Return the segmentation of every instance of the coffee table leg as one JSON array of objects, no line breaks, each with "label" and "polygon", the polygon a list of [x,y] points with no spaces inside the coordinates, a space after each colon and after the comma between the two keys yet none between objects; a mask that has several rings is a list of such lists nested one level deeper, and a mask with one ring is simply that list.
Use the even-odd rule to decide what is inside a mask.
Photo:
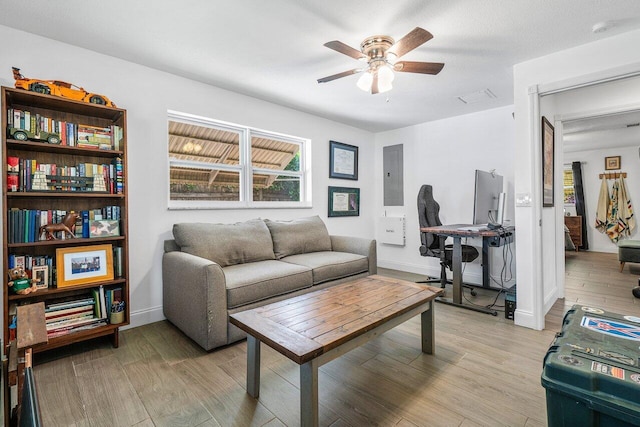
[{"label": "coffee table leg", "polygon": [[422,313],[421,316],[421,330],[422,348],[422,352],[428,354],[433,354],[435,346],[434,307],[433,302],[430,302],[430,306],[429,310]]},{"label": "coffee table leg", "polygon": [[247,393],[255,398],[259,398],[260,378],[260,341],[256,338],[250,335],[247,335]]},{"label": "coffee table leg", "polygon": [[300,400],[301,422],[302,427],[318,427],[318,364],[317,359],[314,359],[300,366]]}]

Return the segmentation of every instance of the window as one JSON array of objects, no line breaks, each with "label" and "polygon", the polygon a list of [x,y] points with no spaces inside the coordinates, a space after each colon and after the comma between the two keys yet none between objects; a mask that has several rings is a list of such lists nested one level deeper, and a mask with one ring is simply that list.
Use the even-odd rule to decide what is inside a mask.
[{"label": "window", "polygon": [[168,112],[168,151],[170,175],[169,208],[195,208],[284,207],[310,207],[310,175],[306,166],[310,164],[309,140],[174,112]]},{"label": "window", "polygon": [[564,205],[569,206],[575,206],[575,193],[573,177],[573,172],[571,168],[567,169],[564,169],[563,174],[564,201]]}]

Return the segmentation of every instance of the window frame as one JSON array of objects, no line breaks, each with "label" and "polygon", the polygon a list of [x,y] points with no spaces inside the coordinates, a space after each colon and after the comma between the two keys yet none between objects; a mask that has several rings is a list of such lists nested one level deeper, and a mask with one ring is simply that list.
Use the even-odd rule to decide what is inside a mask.
[{"label": "window frame", "polygon": [[[176,111],[168,110],[167,115],[167,161],[168,181],[166,186],[167,192],[168,209],[172,210],[185,209],[193,210],[202,209],[308,208],[312,208],[311,185],[311,139],[298,137],[204,117]],[[193,161],[180,160],[172,157],[169,152],[169,134],[168,129],[170,121],[174,121],[199,126],[210,127],[239,134],[239,149],[240,157],[238,165],[215,164]],[[171,167],[176,165],[214,170],[234,171],[239,173],[239,201],[202,200],[171,200]],[[300,150],[299,161],[299,171],[280,170],[254,167],[252,163],[251,146],[252,137],[257,137],[276,139],[280,141],[298,145]],[[300,201],[253,201],[253,177],[256,174],[298,177],[300,182]]]},{"label": "window frame", "polygon": [[[575,183],[573,179],[573,172],[571,167],[564,166],[563,171],[563,206],[566,207],[575,207]],[[566,190],[567,188],[571,188],[573,189],[574,197],[574,202],[572,203],[567,203],[566,200]],[[570,186],[565,185],[564,174],[564,173],[568,171],[571,172],[572,179],[571,180],[572,185]]]}]

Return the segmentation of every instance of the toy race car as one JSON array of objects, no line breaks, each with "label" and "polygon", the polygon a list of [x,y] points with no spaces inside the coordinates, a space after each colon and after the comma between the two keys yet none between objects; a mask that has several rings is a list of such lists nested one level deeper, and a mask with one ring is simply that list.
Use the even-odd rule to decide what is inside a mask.
[{"label": "toy race car", "polygon": [[85,89],[63,81],[51,80],[29,79],[24,77],[20,72],[20,68],[12,67],[15,83],[15,87],[40,93],[54,95],[84,102],[102,105],[112,107],[116,105],[104,95],[87,92]]}]

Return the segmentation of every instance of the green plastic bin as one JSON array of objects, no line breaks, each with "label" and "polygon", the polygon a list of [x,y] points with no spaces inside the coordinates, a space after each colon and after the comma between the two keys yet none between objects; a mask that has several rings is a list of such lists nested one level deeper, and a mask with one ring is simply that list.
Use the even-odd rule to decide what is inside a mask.
[{"label": "green plastic bin", "polygon": [[614,427],[640,426],[640,316],[622,315],[587,306],[574,305],[564,317],[562,330],[556,337],[545,357],[541,381],[546,390],[547,418],[549,427],[586,427],[591,426]]}]

